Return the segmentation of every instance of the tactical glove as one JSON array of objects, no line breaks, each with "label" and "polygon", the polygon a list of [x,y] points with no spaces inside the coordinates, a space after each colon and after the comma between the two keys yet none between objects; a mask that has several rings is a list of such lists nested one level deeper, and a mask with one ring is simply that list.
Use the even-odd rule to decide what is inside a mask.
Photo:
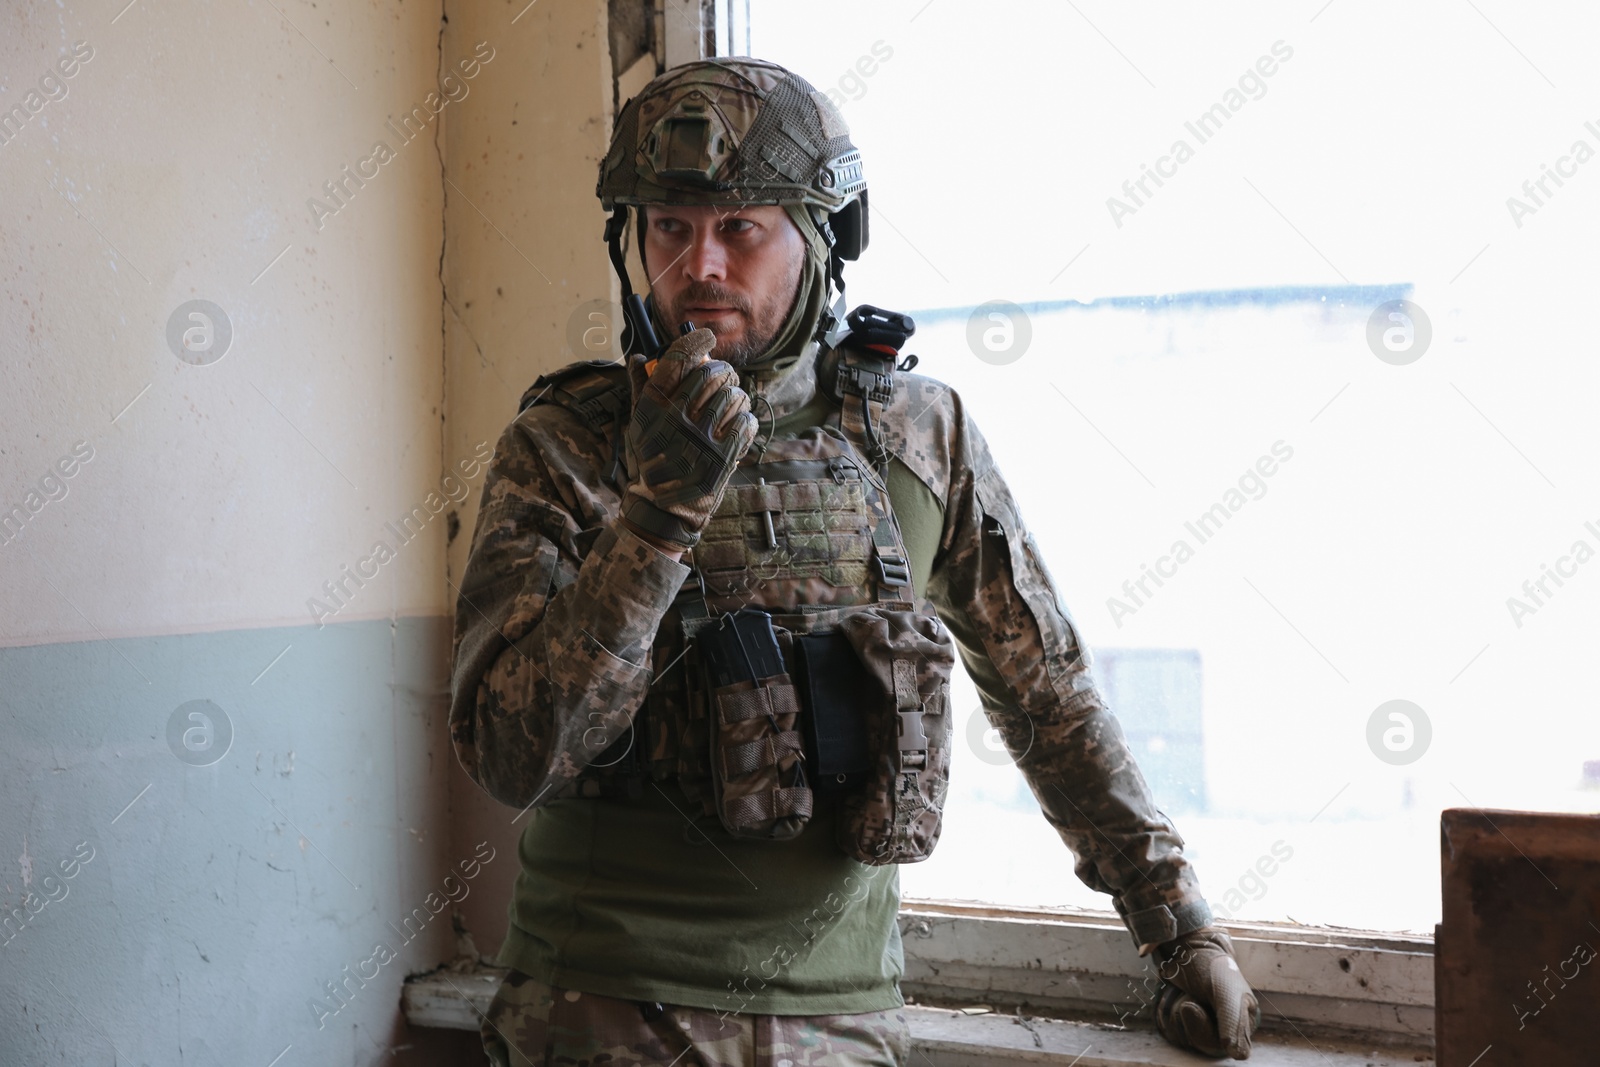
[{"label": "tactical glove", "polygon": [[[631,481],[622,496],[622,521],[637,533],[686,550],[695,546],[722,497],[729,478],[755,437],[759,423],[749,411],[750,397],[737,385],[737,372],[726,361],[702,359],[715,346],[715,334],[703,327],[675,339],[649,374],[642,354],[629,357],[628,370],[633,404],[631,420],[623,438]],[[712,432],[726,418],[732,419],[720,438]]]},{"label": "tactical glove", "polygon": [[1158,1030],[1169,1043],[1214,1057],[1230,1056],[1240,1060],[1249,1058],[1252,1034],[1261,1021],[1257,998],[1236,965],[1231,939],[1215,926],[1205,926],[1157,946],[1159,973],[1163,981],[1156,1000],[1155,1015]]}]

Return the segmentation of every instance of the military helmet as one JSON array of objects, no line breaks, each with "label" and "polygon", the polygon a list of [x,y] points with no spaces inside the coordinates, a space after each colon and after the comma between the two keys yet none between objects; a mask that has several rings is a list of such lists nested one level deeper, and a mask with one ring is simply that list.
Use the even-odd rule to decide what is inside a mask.
[{"label": "military helmet", "polygon": [[804,79],[774,63],[747,57],[721,57],[683,64],[657,77],[622,108],[608,154],[601,162],[596,192],[605,211],[650,204],[807,204],[837,258],[856,260],[867,245],[866,185],[860,155],[835,104]]}]

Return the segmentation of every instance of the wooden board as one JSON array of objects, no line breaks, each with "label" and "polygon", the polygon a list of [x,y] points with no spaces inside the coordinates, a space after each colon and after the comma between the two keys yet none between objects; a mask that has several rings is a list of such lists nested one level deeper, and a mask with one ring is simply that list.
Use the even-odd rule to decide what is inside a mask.
[{"label": "wooden board", "polygon": [[1442,922],[1436,934],[1436,1044],[1439,1067],[1593,1067],[1600,1062],[1600,816],[1451,808],[1441,814]]}]

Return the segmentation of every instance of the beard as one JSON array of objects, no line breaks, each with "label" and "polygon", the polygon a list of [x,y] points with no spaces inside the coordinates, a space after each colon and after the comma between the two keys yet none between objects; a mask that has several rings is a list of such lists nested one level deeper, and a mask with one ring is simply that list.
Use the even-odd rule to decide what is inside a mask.
[{"label": "beard", "polygon": [[717,337],[717,343],[710,356],[736,367],[743,367],[763,356],[797,304],[800,290],[799,273],[796,269],[788,300],[776,297],[757,309],[733,291],[711,282],[692,283],[681,293],[672,310],[671,320],[677,327],[692,317],[684,310],[691,305],[699,304],[731,307],[742,318],[744,329],[736,340],[726,339],[724,327],[714,323],[707,326]]}]

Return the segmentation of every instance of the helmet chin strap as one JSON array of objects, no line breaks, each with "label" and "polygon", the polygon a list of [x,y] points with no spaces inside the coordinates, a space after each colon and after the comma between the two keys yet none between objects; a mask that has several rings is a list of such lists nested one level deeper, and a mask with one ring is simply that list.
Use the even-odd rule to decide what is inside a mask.
[{"label": "helmet chin strap", "polygon": [[605,225],[604,235],[613,267],[621,286],[625,324],[621,340],[624,358],[638,352],[653,357],[660,342],[651,322],[649,307],[633,291],[620,241],[626,227],[628,207],[618,204]]},{"label": "helmet chin strap", "polygon": [[850,330],[845,320],[848,313],[843,289],[841,285],[829,314],[819,325],[818,340],[823,349],[835,348],[843,338],[849,334]]}]

